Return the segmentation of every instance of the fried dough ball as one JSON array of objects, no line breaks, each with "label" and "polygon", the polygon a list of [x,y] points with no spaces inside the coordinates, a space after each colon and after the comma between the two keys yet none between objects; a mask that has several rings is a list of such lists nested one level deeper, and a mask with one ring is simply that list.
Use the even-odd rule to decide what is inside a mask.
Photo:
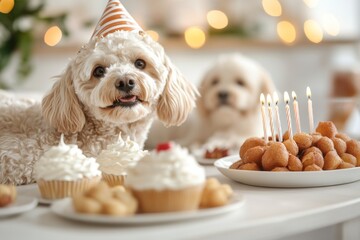
[{"label": "fried dough ball", "polygon": [[289,172],[289,169],[285,167],[276,167],[270,171],[277,172]]},{"label": "fried dough ball", "polygon": [[277,142],[276,142],[272,144],[271,145],[264,154],[262,158],[262,166],[264,170],[269,171],[276,167],[285,167],[289,164],[288,163],[289,154],[284,144]]},{"label": "fried dough ball", "polygon": [[313,164],[306,166],[304,169],[304,171],[322,171],[322,167],[321,169],[318,165],[314,164]]},{"label": "fried dough ball", "polygon": [[289,154],[288,164],[287,168],[291,171],[302,171],[303,167],[303,165],[300,159],[297,157],[291,154]]},{"label": "fried dough ball", "polygon": [[233,191],[231,187],[227,184],[220,184],[220,183],[217,179],[213,178],[210,178],[206,180],[205,185],[201,199],[200,203],[200,207],[203,208],[219,207],[227,204],[231,196],[233,195]]},{"label": "fried dough ball", "polygon": [[324,164],[324,159],[322,155],[317,152],[311,152],[302,157],[302,163],[304,167],[315,164],[321,168],[323,168]]},{"label": "fried dough ball", "polygon": [[346,152],[347,146],[346,142],[339,138],[334,137],[334,138],[330,139],[333,141],[334,145],[334,147],[336,151],[338,154],[339,155],[340,155]]},{"label": "fried dough ball", "polygon": [[92,198],[93,199],[101,203],[103,203],[107,201],[111,198],[112,198],[112,192],[110,191],[110,187],[105,182],[101,181],[99,184],[94,187],[90,189],[85,193],[86,197]]},{"label": "fried dough ball", "polygon": [[121,189],[114,191],[113,192],[113,198],[119,201],[123,204],[125,205],[126,209],[125,215],[130,215],[135,214],[138,208],[138,202],[136,198],[131,194],[128,192],[124,190],[119,190]]},{"label": "fried dough ball", "polygon": [[290,136],[289,131],[286,131],[283,135],[283,141],[285,141],[289,139],[289,134]]},{"label": "fried dough ball", "polygon": [[312,145],[314,145],[318,142],[317,141],[321,139],[322,135],[319,133],[316,132],[311,134],[312,138]]},{"label": "fried dough ball", "polygon": [[358,154],[354,156],[356,158],[357,162],[355,166],[358,167],[360,166],[360,154]]},{"label": "fried dough ball", "polygon": [[326,155],[324,159],[324,165],[323,169],[326,170],[332,170],[337,169],[342,162],[343,162],[342,160],[339,156],[336,151],[329,151]]},{"label": "fried dough ball", "polygon": [[347,162],[342,162],[338,167],[337,169],[341,169],[352,168],[356,167],[352,164]]},{"label": "fried dough ball", "polygon": [[111,199],[106,202],[103,203],[102,213],[109,215],[116,216],[124,216],[128,215],[128,209],[125,203],[119,201],[114,199]]},{"label": "fried dough ball", "polygon": [[330,138],[326,137],[322,137],[316,144],[316,148],[317,147],[321,150],[324,155],[325,155],[330,151],[335,151],[334,144],[332,140]]},{"label": "fried dough ball", "polygon": [[242,145],[240,148],[240,150],[239,154],[241,159],[244,159],[244,154],[245,156],[246,151],[254,147],[259,146],[266,146],[266,141],[260,138],[252,137],[253,138],[248,138]]},{"label": "fried dough ball", "polygon": [[351,138],[345,134],[343,133],[338,133],[334,136],[337,138],[339,138],[346,142],[350,140],[351,140]]},{"label": "fried dough ball", "polygon": [[228,167],[231,169],[237,169],[242,165],[244,164],[243,160],[239,160],[237,161],[230,165],[232,166]]},{"label": "fried dough ball", "polygon": [[360,142],[356,140],[353,139],[346,142],[347,147],[346,152],[351,154],[355,156],[359,154],[360,154]]},{"label": "fried dough ball", "polygon": [[244,163],[248,163],[255,162],[257,164],[261,164],[261,160],[264,153],[265,153],[266,147],[261,146],[257,146],[252,148],[251,148],[248,150],[246,152],[243,159]]},{"label": "fried dough ball", "polygon": [[289,153],[295,156],[298,155],[299,151],[299,149],[296,143],[293,139],[290,139],[286,140],[282,143],[284,144],[286,148]]},{"label": "fried dough ball", "polygon": [[316,132],[319,132],[320,134],[329,138],[333,138],[338,133],[337,130],[337,129],[333,122],[329,121],[325,121],[327,122],[319,122],[319,123],[316,129]]},{"label": "fried dough ball", "polygon": [[322,151],[318,148],[313,146],[314,147],[311,147],[303,151],[302,156],[304,156],[311,152],[316,152],[322,155]]},{"label": "fried dough ball", "polygon": [[4,207],[14,202],[16,198],[16,188],[14,185],[10,185],[0,184],[0,207]]},{"label": "fried dough ball", "polygon": [[102,209],[102,204],[98,201],[92,198],[81,195],[75,195],[77,196],[73,196],[72,202],[73,202],[74,209],[78,212],[83,213],[93,214],[97,214],[101,213]]},{"label": "fried dough ball", "polygon": [[261,170],[259,166],[256,163],[252,162],[250,163],[246,163],[238,167],[240,168],[237,169],[242,170],[252,170],[257,171]]},{"label": "fried dough ball", "polygon": [[298,133],[294,135],[293,138],[298,146],[299,150],[303,150],[308,148],[311,147],[312,143],[312,136],[308,134],[304,133]]},{"label": "fried dough ball", "polygon": [[349,163],[355,166],[357,165],[357,159],[356,157],[352,155],[347,153],[344,153],[340,155],[341,159],[345,162]]}]

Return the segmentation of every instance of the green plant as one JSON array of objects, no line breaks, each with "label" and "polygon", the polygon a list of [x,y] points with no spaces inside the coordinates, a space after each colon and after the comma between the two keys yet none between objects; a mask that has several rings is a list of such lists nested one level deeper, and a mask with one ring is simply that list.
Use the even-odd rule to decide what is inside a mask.
[{"label": "green plant", "polygon": [[[32,52],[32,48],[35,41],[35,26],[40,23],[42,23],[46,25],[55,24],[62,30],[64,36],[68,36],[68,31],[65,25],[66,13],[62,13],[55,16],[47,17],[40,16],[45,6],[45,1],[43,0],[36,6],[31,6],[31,5],[29,0],[16,0],[14,7],[10,13],[6,14],[0,13],[0,88],[9,88],[10,86],[1,78],[1,74],[9,63],[13,55],[18,52],[20,57],[20,61],[17,70],[17,76],[11,84],[11,85],[20,83],[31,73],[32,69],[31,61]],[[20,23],[25,20],[32,23],[25,27],[21,27]]]}]

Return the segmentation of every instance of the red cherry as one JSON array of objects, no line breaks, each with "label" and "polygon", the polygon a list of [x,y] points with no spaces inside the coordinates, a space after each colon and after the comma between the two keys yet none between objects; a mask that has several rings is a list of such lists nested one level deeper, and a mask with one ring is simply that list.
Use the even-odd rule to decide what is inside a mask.
[{"label": "red cherry", "polygon": [[157,145],[156,150],[157,152],[164,151],[171,149],[172,145],[172,144],[171,142],[167,142],[165,143],[161,143]]}]

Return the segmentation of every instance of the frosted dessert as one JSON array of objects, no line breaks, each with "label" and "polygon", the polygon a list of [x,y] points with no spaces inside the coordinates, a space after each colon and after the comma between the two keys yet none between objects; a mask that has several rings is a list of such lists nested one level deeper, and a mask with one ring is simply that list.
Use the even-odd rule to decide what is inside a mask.
[{"label": "frosted dessert", "polygon": [[128,170],[127,186],[131,189],[136,197],[139,201],[140,211],[145,212],[162,212],[192,210],[197,209],[199,205],[205,180],[205,171],[196,161],[193,156],[189,154],[188,150],[173,143],[165,143],[158,146],[156,150],[152,151],[146,156],[141,159],[136,166]]},{"label": "frosted dessert", "polygon": [[63,135],[61,135],[60,141],[58,146],[53,146],[46,151],[37,162],[34,167],[34,174],[38,184],[42,197],[49,199],[54,199],[72,196],[73,194],[87,189],[100,181],[101,177],[101,173],[99,169],[99,165],[94,158],[89,158],[84,155],[77,145],[68,145],[64,143]]},{"label": "frosted dessert", "polygon": [[106,149],[102,150],[102,151],[97,158],[97,161],[100,165],[100,169],[102,172],[103,179],[111,186],[120,185],[124,184],[126,177],[127,173],[127,169],[136,165],[140,158],[144,157],[147,153],[147,151],[143,151],[137,143],[133,141],[128,137],[125,142],[122,138],[120,134],[118,139],[116,143],[108,145]]}]

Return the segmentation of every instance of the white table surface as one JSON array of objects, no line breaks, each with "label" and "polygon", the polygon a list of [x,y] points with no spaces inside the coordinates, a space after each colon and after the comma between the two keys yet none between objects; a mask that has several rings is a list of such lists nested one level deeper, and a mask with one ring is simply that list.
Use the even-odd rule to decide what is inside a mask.
[{"label": "white table surface", "polygon": [[[236,212],[211,218],[163,224],[145,225],[108,225],[90,224],[67,220],[53,214],[48,207],[39,205],[36,209],[20,215],[7,218],[0,218],[0,239],[22,239],[53,240],[74,239],[79,240],[104,239],[108,240],[115,239],[208,239],[275,239],[310,231],[329,226],[340,225],[345,232],[341,235],[345,239],[359,239],[358,232],[351,232],[359,228],[360,204],[360,181],[342,185],[317,188],[302,188],[294,189],[266,188],[249,186],[238,183],[224,177],[213,166],[206,166],[207,175],[217,177],[221,182],[230,184],[237,193],[243,194],[246,204]],[[29,185],[18,187],[19,194],[26,195],[34,186]]]}]

